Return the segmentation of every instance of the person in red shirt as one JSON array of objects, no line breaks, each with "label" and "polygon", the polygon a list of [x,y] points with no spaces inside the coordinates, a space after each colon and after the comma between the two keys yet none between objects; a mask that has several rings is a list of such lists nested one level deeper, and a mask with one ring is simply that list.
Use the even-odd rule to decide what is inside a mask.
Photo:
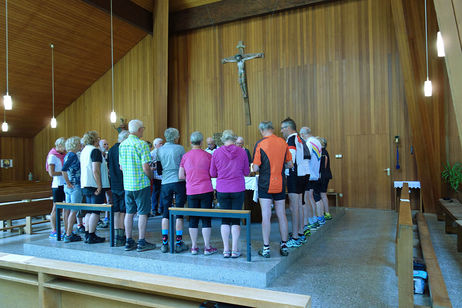
[{"label": "person in red shirt", "polygon": [[282,256],[288,256],[288,249],[286,244],[288,239],[288,225],[285,210],[285,181],[284,168],[293,168],[292,157],[287,144],[283,139],[274,135],[274,127],[271,121],[264,121],[259,124],[259,129],[263,139],[257,142],[254,149],[252,169],[255,172],[259,171],[258,188],[258,195],[262,213],[262,223],[263,247],[258,254],[268,259],[270,256],[270,249],[269,242],[271,226],[271,204],[274,203],[275,209],[279,224],[281,239],[280,252]]}]

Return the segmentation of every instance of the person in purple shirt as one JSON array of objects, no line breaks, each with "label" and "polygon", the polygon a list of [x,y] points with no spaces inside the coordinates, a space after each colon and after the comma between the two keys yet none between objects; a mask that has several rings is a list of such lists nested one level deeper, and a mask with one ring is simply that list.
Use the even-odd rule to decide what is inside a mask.
[{"label": "person in purple shirt", "polygon": [[[186,179],[186,189],[188,204],[188,208],[212,208],[213,196],[213,189],[209,172],[212,155],[201,149],[203,139],[203,135],[197,131],[191,134],[190,140],[192,147],[190,151],[183,155],[180,163],[179,174],[179,179]],[[202,218],[202,232],[204,240],[204,255],[212,255],[218,250],[210,245],[211,227],[211,217],[198,217],[191,216],[189,223],[190,224],[189,231],[192,243],[191,254],[196,255],[199,250],[197,246],[198,228],[199,218]]]},{"label": "person in purple shirt", "polygon": [[[217,178],[216,188],[217,192],[217,198],[221,209],[242,210],[245,188],[245,176],[250,173],[248,159],[245,150],[235,145],[237,137],[232,130],[224,130],[221,140],[225,144],[213,153],[210,169],[210,175]],[[238,244],[240,233],[240,220],[236,219],[222,218],[221,232],[224,248],[223,254],[225,258],[231,257],[236,258],[240,256],[240,252],[238,248]],[[232,237],[232,252],[229,248],[229,237],[231,231]]]}]

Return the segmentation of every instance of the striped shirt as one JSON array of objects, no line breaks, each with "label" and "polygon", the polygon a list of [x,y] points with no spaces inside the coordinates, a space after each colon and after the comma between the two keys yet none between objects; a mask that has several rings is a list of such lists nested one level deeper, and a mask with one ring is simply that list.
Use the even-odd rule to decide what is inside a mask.
[{"label": "striped shirt", "polygon": [[123,175],[123,182],[125,191],[138,191],[150,186],[150,181],[143,171],[143,164],[149,163],[151,159],[148,144],[144,141],[139,139],[136,135],[130,134],[128,138],[121,143],[119,147],[119,163],[122,169]]}]

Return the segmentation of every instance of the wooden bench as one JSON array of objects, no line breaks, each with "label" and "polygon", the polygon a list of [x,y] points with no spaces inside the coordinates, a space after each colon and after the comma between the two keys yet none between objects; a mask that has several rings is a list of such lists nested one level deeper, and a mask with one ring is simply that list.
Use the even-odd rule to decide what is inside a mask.
[{"label": "wooden bench", "polygon": [[432,302],[432,307],[452,307],[441,271],[433,247],[428,227],[424,215],[421,213],[417,213],[417,219],[420,242],[428,276],[429,289]]},{"label": "wooden bench", "polygon": [[110,246],[113,247],[114,245],[114,214],[113,209],[111,204],[99,204],[77,203],[72,203],[59,202],[55,203],[56,207],[56,223],[57,237],[57,241],[61,241],[61,224],[60,213],[62,209],[72,210],[99,211],[108,211],[110,214],[109,220],[110,228]]},{"label": "wooden bench", "polygon": [[413,276],[413,227],[411,207],[409,193],[408,184],[404,182],[399,207],[399,212],[396,235],[396,266],[395,270],[398,277],[398,289],[399,307],[414,307]]},{"label": "wooden bench", "polygon": [[180,215],[201,217],[224,218],[234,218],[245,219],[246,231],[247,253],[247,261],[251,262],[251,214],[250,210],[230,210],[212,209],[190,208],[185,208],[169,207],[169,233],[173,236],[170,236],[170,252],[174,254],[174,245],[175,243],[173,234],[175,234],[175,216]]},{"label": "wooden bench", "polygon": [[457,233],[457,227],[453,225],[455,225],[455,221],[458,220],[462,220],[462,204],[458,201],[454,199],[447,200],[441,199],[439,199],[440,207],[440,209],[444,216],[445,224],[445,232],[448,233]]},{"label": "wooden bench", "polygon": [[11,254],[0,253],[0,298],[2,307],[133,307],[137,306],[150,307],[197,307],[205,301],[224,303],[231,306],[262,307],[268,308],[275,307],[311,307],[311,296],[260,289],[196,280],[137,272],[112,268]]},{"label": "wooden bench", "polygon": [[338,207],[339,203],[339,193],[338,193],[334,191],[328,191],[327,194],[328,197],[331,196],[335,197],[335,207]]},{"label": "wooden bench", "polygon": [[456,220],[456,224],[457,244],[457,250],[458,252],[462,252],[462,220]]},{"label": "wooden bench", "polygon": [[[47,198],[43,198],[37,199],[7,202],[0,204],[0,230],[10,230],[15,228],[19,228],[21,234],[23,230],[28,234],[32,234],[32,226],[38,224],[49,222],[48,218],[33,222],[31,217],[38,216],[48,215],[51,212],[53,204],[51,196]],[[16,225],[12,225],[12,220],[23,219],[25,218],[26,222],[25,224]],[[7,221],[7,226],[4,226],[3,221]]]}]

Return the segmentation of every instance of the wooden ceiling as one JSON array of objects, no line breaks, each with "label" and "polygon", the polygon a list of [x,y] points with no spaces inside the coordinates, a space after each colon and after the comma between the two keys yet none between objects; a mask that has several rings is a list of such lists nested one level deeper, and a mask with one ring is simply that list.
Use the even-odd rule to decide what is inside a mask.
[{"label": "wooden ceiling", "polygon": [[[110,68],[110,16],[107,11],[109,0],[8,0],[9,70],[9,92],[13,100],[13,111],[6,111],[6,119],[9,125],[8,133],[0,132],[0,136],[9,136],[32,137],[49,124],[52,114],[51,71],[51,55],[50,42],[55,45],[55,115],[57,115],[76,99]],[[321,2],[328,2],[334,0],[263,0],[246,2],[231,0],[169,0],[170,9],[171,33],[223,23],[238,19]],[[115,0],[114,13],[114,57],[115,63],[153,29],[148,27],[150,17],[152,20],[153,0]],[[5,0],[0,0],[0,96],[6,93],[5,10]],[[138,21],[136,16],[130,16],[131,12],[140,13],[143,17],[144,25]],[[4,120],[0,112],[0,123]],[[124,11],[125,6],[131,9]]]},{"label": "wooden ceiling", "polygon": [[[110,15],[80,0],[8,0],[9,60],[9,92],[13,99],[13,111],[6,111],[6,118],[10,127],[9,132],[0,135],[32,137],[50,122],[52,111],[51,74],[51,55],[50,42],[55,44],[55,115],[59,113],[83,93],[87,88],[110,68]],[[114,57],[116,62],[145,36],[145,32],[114,17]],[[6,91],[5,66],[5,0],[0,0],[0,92],[2,96]]]}]

